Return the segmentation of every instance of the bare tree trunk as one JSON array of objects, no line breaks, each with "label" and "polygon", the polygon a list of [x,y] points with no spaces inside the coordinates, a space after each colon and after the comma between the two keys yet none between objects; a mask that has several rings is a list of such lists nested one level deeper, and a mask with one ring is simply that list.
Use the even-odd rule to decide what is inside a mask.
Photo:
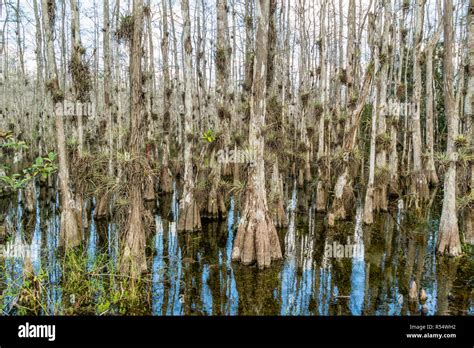
[{"label": "bare tree trunk", "polygon": [[356,175],[357,168],[354,150],[356,143],[360,120],[367,99],[371,88],[373,76],[373,65],[369,65],[366,72],[363,86],[355,108],[352,112],[350,118],[352,126],[344,133],[343,150],[343,168],[336,181],[334,189],[334,198],[332,207],[332,211],[328,216],[328,221],[329,225],[334,225],[335,221],[339,220],[344,220],[353,206],[354,201],[353,192],[353,182]]},{"label": "bare tree trunk", "polygon": [[320,51],[320,75],[321,103],[323,112],[320,116],[318,130],[318,149],[317,153],[318,169],[318,178],[316,198],[316,210],[319,212],[325,212],[326,210],[328,191],[327,187],[329,183],[328,170],[327,150],[325,147],[325,120],[328,113],[328,98],[327,77],[326,38],[326,2],[322,2],[321,8]]},{"label": "bare tree trunk", "polygon": [[411,174],[410,187],[410,194],[409,205],[415,204],[416,209],[420,209],[420,204],[426,201],[429,197],[429,192],[428,185],[422,163],[421,110],[422,75],[420,62],[421,58],[421,48],[424,16],[425,0],[419,0],[416,6],[416,15],[414,41],[415,48],[413,73],[414,75],[414,92],[413,96],[416,107],[413,117],[412,129],[413,163],[413,169]]},{"label": "bare tree trunk", "polygon": [[201,229],[201,221],[199,208],[194,196],[195,183],[192,154],[194,138],[193,108],[192,55],[191,32],[190,25],[189,4],[189,0],[181,0],[181,5],[184,18],[183,41],[184,49],[185,103],[185,114],[184,131],[185,135],[184,142],[184,186],[178,228],[179,231],[193,231]]},{"label": "bare tree trunk", "polygon": [[52,35],[53,25],[49,14],[54,13],[54,8],[51,8],[47,0],[42,0],[42,12],[47,54],[47,87],[53,105],[52,106],[55,120],[56,132],[58,146],[59,168],[59,178],[61,193],[61,216],[60,239],[61,243],[66,249],[80,244],[82,240],[82,234],[78,227],[78,218],[77,214],[69,187],[69,173],[66,148],[63,119],[63,116],[56,112],[55,103],[63,101],[64,92],[60,90]]},{"label": "bare tree trunk", "polygon": [[163,69],[163,131],[164,135],[163,142],[163,152],[161,173],[160,180],[160,188],[163,193],[170,193],[172,190],[172,174],[169,168],[170,150],[170,143],[169,139],[170,131],[170,115],[172,91],[170,82],[169,61],[169,42],[168,19],[167,2],[166,0],[162,2],[163,17],[162,21],[163,27],[161,47],[162,51]]},{"label": "bare tree trunk", "polygon": [[268,209],[265,184],[264,141],[262,130],[265,126],[266,102],[266,75],[268,51],[268,33],[270,0],[257,0],[256,5],[257,26],[256,43],[256,52],[254,62],[254,69],[250,109],[249,143],[250,147],[255,152],[256,164],[249,169],[247,186],[244,207],[232,253],[232,260],[239,261],[246,266],[256,261],[260,269],[270,266],[272,260],[282,259],[281,249],[277,233]]},{"label": "bare tree trunk", "polygon": [[[469,5],[467,20],[467,28],[468,32],[467,37],[468,59],[468,68],[467,91],[465,98],[464,110],[467,121],[467,132],[470,132],[471,154],[474,150],[474,124],[473,126],[474,118],[474,3],[472,0]],[[474,210],[468,207],[465,210],[464,218],[465,222],[465,227],[464,242],[474,246]],[[474,195],[474,163],[471,161],[470,172],[470,181],[469,186],[471,199]]]},{"label": "bare tree trunk", "polygon": [[[221,142],[224,148],[230,145],[230,140],[229,129],[231,117],[230,102],[228,94],[230,71],[230,52],[228,30],[227,5],[227,0],[217,0],[217,30],[215,63],[216,69],[216,98],[215,107],[217,114],[217,128],[221,131],[223,139]],[[213,157],[211,161],[211,171],[209,179],[211,182],[211,188],[209,194],[207,208],[207,217],[213,219],[222,218],[226,216],[225,204],[223,204],[223,194],[220,189],[221,175],[222,169],[224,175],[228,174],[229,165],[226,163],[222,164],[216,162]]]},{"label": "bare tree trunk", "polygon": [[376,112],[378,113],[377,123],[376,152],[376,172],[373,203],[373,208],[377,211],[388,211],[388,198],[389,170],[387,166],[387,150],[389,150],[389,142],[385,140],[391,138],[387,132],[386,120],[388,112],[387,105],[387,91],[389,83],[389,75],[388,75],[390,59],[389,47],[391,43],[389,30],[392,22],[391,15],[391,1],[383,1],[384,20],[383,33],[381,39],[380,80],[377,87],[380,92],[378,95],[377,108]]},{"label": "bare tree trunk", "polygon": [[442,31],[442,27],[441,24],[439,28],[430,40],[426,47],[426,83],[425,81],[426,89],[426,144],[428,152],[428,157],[426,165],[426,175],[428,184],[437,185],[439,181],[435,166],[434,157],[434,125],[433,121],[434,117],[434,95],[433,90],[434,90],[433,67],[433,52]]},{"label": "bare tree trunk", "polygon": [[443,17],[444,29],[444,95],[445,113],[448,125],[447,154],[449,165],[445,174],[444,185],[444,194],[441,218],[439,228],[439,237],[437,242],[438,252],[452,256],[457,256],[461,254],[461,247],[459,235],[456,205],[456,166],[458,155],[456,148],[455,142],[458,132],[458,118],[457,109],[455,104],[454,91],[453,42],[453,4],[452,0],[444,0],[444,13]]},{"label": "bare tree trunk", "polygon": [[371,132],[369,162],[369,173],[365,199],[364,208],[363,220],[365,224],[373,224],[373,204],[374,196],[375,172],[376,150],[376,136],[378,112],[380,93],[380,85],[383,81],[380,81],[380,50],[378,42],[374,37],[377,28],[375,16],[372,13],[369,17],[369,32],[371,44],[374,48],[374,56],[375,74],[377,81],[375,101],[372,108]]},{"label": "bare tree trunk", "polygon": [[42,135],[38,141],[38,153],[41,154],[43,153],[44,123],[44,100],[43,102],[44,94],[44,78],[43,49],[41,23],[38,6],[38,1],[34,0],[33,3],[36,27],[35,32],[35,44],[36,44],[35,48],[36,52],[35,56],[36,60],[36,71],[37,75],[36,79],[36,83],[35,106],[37,108],[34,113],[37,117],[37,127],[40,131],[40,135]]},{"label": "bare tree trunk", "polygon": [[[83,102],[86,98],[85,94],[89,91],[82,91],[83,83],[83,79],[87,79],[88,77],[84,75],[82,59],[83,49],[80,38],[79,23],[79,17],[78,0],[70,0],[71,12],[71,61],[69,69],[70,69],[74,86],[74,92],[75,102],[78,100]],[[78,147],[78,155],[82,157],[84,144],[83,139],[83,121],[82,112],[75,116],[77,116],[78,127],[77,125]]]},{"label": "bare tree trunk", "polygon": [[138,276],[147,269],[145,250],[145,233],[142,219],[143,207],[142,191],[143,177],[142,169],[140,163],[140,152],[143,141],[142,126],[143,115],[142,110],[143,101],[142,94],[142,71],[141,67],[142,49],[143,11],[143,0],[133,0],[133,31],[130,44],[130,93],[131,97],[130,110],[130,137],[129,142],[131,160],[132,162],[127,169],[127,179],[129,183],[129,194],[130,210],[123,242],[123,249],[120,261],[120,268],[123,273],[132,275],[134,277]]},{"label": "bare tree trunk", "polygon": [[[171,29],[173,38],[173,54],[175,75],[174,80],[174,88],[176,93],[174,94],[176,102],[175,105],[182,105],[182,89],[180,73],[180,64],[178,58],[177,36],[176,34],[174,17],[173,10],[171,10],[173,7],[171,0],[169,0],[170,16]],[[175,124],[176,132],[177,144],[181,146],[182,145],[183,137],[181,124],[182,110],[175,110],[176,117]],[[180,152],[179,159],[182,160],[182,152]]]},{"label": "bare tree trunk", "polygon": [[[103,80],[104,86],[104,112],[106,124],[106,134],[108,146],[106,150],[108,154],[108,174],[111,178],[114,176],[113,161],[113,123],[111,107],[112,107],[112,99],[110,94],[111,88],[111,67],[110,44],[110,25],[109,4],[109,0],[103,0],[103,14],[104,18],[103,39],[104,63],[104,76]],[[105,218],[107,215],[109,200],[108,194],[102,194],[97,199],[97,205],[95,211],[95,218],[100,219]]]},{"label": "bare tree trunk", "polygon": [[26,83],[26,75],[24,57],[24,47],[22,43],[21,34],[21,29],[20,8],[20,2],[21,1],[17,0],[16,11],[16,25],[17,23],[16,30],[17,44],[18,50],[18,54],[20,62],[21,76],[22,83]]},{"label": "bare tree trunk", "polygon": [[273,202],[272,206],[274,219],[276,227],[286,227],[288,224],[288,220],[285,211],[283,201],[283,180],[282,176],[279,171],[278,162],[278,157],[274,162],[272,175],[271,196],[274,197],[275,202]]},{"label": "bare tree trunk", "polygon": [[103,9],[104,23],[103,34],[104,68],[104,110],[107,121],[107,127],[108,149],[109,159],[108,174],[111,178],[114,174],[113,163],[113,122],[111,109],[112,105],[112,99],[110,93],[112,88],[111,83],[111,65],[110,42],[110,27],[109,0],[103,0]]},{"label": "bare tree trunk", "polygon": [[[399,165],[400,159],[401,156],[402,164],[404,159],[403,155],[399,156],[397,147],[398,139],[398,132],[400,124],[400,116],[401,108],[395,111],[390,119],[390,142],[389,165],[389,174],[390,178],[389,189],[389,193],[391,196],[398,197],[400,196],[399,181]],[[405,7],[400,16],[398,28],[399,56],[399,64],[397,74],[397,85],[396,96],[398,101],[402,101],[404,96],[402,93],[406,90],[402,84],[402,80],[404,76],[403,72],[407,70],[404,66],[405,60],[404,61],[405,53],[406,36],[404,26],[406,14]],[[405,145],[406,133],[405,131],[403,140]],[[409,118],[405,117],[405,121]]]},{"label": "bare tree trunk", "polygon": [[[153,135],[156,129],[156,123],[154,113],[154,100],[156,85],[155,78],[154,55],[153,37],[152,16],[150,0],[148,0],[144,13],[147,35],[146,50],[144,54],[145,58],[145,63],[147,71],[146,77],[144,80],[145,87],[146,123],[146,142],[145,151],[148,166],[153,167],[154,165],[154,156],[157,151],[157,145]],[[145,200],[152,203],[156,201],[156,184],[154,176],[150,176],[145,182],[144,195],[143,194]]]}]

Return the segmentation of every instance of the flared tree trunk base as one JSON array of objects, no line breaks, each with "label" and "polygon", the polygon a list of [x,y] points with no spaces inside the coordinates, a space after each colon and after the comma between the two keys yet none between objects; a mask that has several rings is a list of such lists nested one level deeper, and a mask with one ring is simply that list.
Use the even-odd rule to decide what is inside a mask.
[{"label": "flared tree trunk base", "polygon": [[61,245],[66,249],[72,248],[78,246],[82,241],[82,235],[81,231],[79,227],[79,221],[77,213],[71,208],[66,208],[61,211],[61,215],[60,217],[61,221],[60,226],[60,237]]},{"label": "flared tree trunk base", "polygon": [[221,193],[215,193],[217,194],[213,197],[209,197],[209,199],[206,212],[204,217],[207,219],[212,220],[223,220],[226,218],[227,214],[224,197]]},{"label": "flared tree trunk base", "polygon": [[352,184],[352,182],[349,177],[347,170],[345,170],[343,174],[338,177],[335,187],[335,191],[334,198],[332,205],[332,212],[328,216],[328,222],[329,226],[334,226],[335,222],[339,220],[345,220],[351,215],[350,213],[354,204],[354,194]]},{"label": "flared tree trunk base", "polygon": [[275,226],[263,200],[254,195],[249,192],[246,198],[246,202],[243,214],[241,218],[233,248],[232,257],[232,261],[239,261],[244,265],[249,265],[256,262],[259,270],[270,266],[272,261],[279,260],[282,258],[281,248]]},{"label": "flared tree trunk base", "polygon": [[445,223],[441,222],[439,227],[438,252],[443,255],[455,257],[458,256],[462,253],[457,222],[457,220],[455,224],[453,221],[446,221]]},{"label": "flared tree trunk base", "polygon": [[145,234],[141,216],[141,209],[139,201],[137,205],[132,203],[132,210],[127,224],[128,226],[124,237],[122,254],[120,260],[120,270],[123,274],[127,274],[135,278],[140,276],[142,272],[146,272],[147,268],[145,250]]},{"label": "flared tree trunk base", "polygon": [[182,208],[179,215],[178,227],[178,231],[187,232],[197,231],[201,230],[201,219],[198,205],[193,198],[190,203],[185,203]]}]

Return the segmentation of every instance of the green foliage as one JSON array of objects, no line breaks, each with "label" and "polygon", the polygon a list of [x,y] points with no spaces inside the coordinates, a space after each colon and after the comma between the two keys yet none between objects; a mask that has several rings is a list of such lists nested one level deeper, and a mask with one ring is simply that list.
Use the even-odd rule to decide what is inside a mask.
[{"label": "green foliage", "polygon": [[5,143],[0,144],[0,148],[11,149],[15,150],[16,151],[24,149],[28,149],[28,147],[24,141],[18,141],[12,140],[14,141],[9,141]]},{"label": "green foliage", "polygon": [[458,149],[463,148],[467,148],[469,145],[469,140],[465,135],[461,134],[457,136],[454,141],[455,143],[455,145]]},{"label": "green foliage", "polygon": [[35,161],[31,166],[31,167],[27,169],[28,173],[33,177],[39,176],[43,179],[47,179],[50,175],[57,171],[57,167],[55,162],[57,155],[53,152],[49,152],[47,157],[38,157]]},{"label": "green foliage", "polygon": [[208,129],[210,130],[205,131],[202,136],[202,139],[210,143],[214,142],[216,138],[215,133],[212,129]]},{"label": "green foliage", "polygon": [[21,177],[21,175],[17,173],[14,174],[10,176],[4,175],[0,176],[0,181],[1,181],[8,187],[15,191],[20,189],[24,187],[31,179],[29,176]]},{"label": "green foliage", "polygon": [[11,175],[0,175],[0,181],[4,183],[8,187],[15,191],[23,188],[32,180],[37,177],[40,177],[44,180],[57,171],[57,167],[55,163],[57,155],[53,152],[49,152],[47,157],[38,157],[35,161],[29,168],[23,169],[22,173],[15,173]]},{"label": "green foliage", "polygon": [[28,148],[27,144],[23,141],[18,141],[13,137],[13,133],[11,132],[5,132],[5,133],[0,131],[0,139],[2,139],[5,141],[2,143],[0,143],[0,148],[3,149],[11,149],[15,151],[18,151],[24,149],[28,149]]}]

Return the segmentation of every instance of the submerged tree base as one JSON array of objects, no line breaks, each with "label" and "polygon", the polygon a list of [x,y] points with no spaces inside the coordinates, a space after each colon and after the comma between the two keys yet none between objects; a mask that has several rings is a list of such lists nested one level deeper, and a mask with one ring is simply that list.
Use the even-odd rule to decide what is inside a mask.
[{"label": "submerged tree base", "polygon": [[178,225],[178,231],[188,232],[197,231],[201,230],[201,220],[199,211],[199,207],[193,198],[190,203],[185,203],[182,208],[180,213]]},{"label": "submerged tree base", "polygon": [[64,209],[61,213],[61,220],[60,235],[61,245],[67,249],[78,246],[82,241],[82,234],[79,228],[79,222],[77,214],[73,209]]},{"label": "submerged tree base", "polygon": [[332,212],[328,214],[328,222],[329,226],[334,226],[337,220],[346,220],[351,214],[352,209],[354,202],[354,193],[351,180],[346,171],[343,174],[339,176],[335,186],[334,200],[332,206]]},{"label": "submerged tree base", "polygon": [[139,277],[141,273],[147,270],[146,258],[145,254],[146,238],[141,217],[141,213],[142,209],[138,206],[132,207],[132,211],[129,218],[128,225],[123,241],[123,249],[120,261],[120,269],[121,273],[130,275],[133,277]]},{"label": "submerged tree base", "polygon": [[244,265],[249,265],[256,262],[259,269],[269,267],[272,261],[279,260],[282,258],[281,249],[276,229],[272,219],[263,201],[249,194],[245,205],[245,209],[242,215],[236,238],[234,244],[232,252],[232,261],[239,261]]},{"label": "submerged tree base", "polygon": [[441,223],[439,229],[438,252],[443,255],[455,257],[461,255],[462,252],[457,223],[451,221],[446,223]]}]

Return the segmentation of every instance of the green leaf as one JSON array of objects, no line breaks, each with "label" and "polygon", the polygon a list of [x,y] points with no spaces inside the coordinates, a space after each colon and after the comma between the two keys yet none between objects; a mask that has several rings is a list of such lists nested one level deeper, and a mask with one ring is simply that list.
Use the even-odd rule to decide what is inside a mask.
[{"label": "green leaf", "polygon": [[56,158],[56,154],[53,152],[49,152],[48,154],[48,158],[52,161],[54,161]]},{"label": "green leaf", "polygon": [[42,157],[38,157],[35,162],[36,165],[39,166],[43,165],[44,162]]}]

